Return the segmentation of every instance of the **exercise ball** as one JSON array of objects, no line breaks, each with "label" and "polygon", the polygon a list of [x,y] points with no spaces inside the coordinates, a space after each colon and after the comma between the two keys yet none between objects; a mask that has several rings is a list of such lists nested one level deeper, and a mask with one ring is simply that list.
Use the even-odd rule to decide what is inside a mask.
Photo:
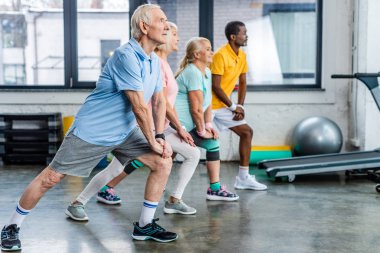
[{"label": "exercise ball", "polygon": [[343,137],[340,129],[336,123],[329,119],[325,117],[308,117],[299,122],[296,126],[293,132],[292,139],[292,151],[294,156],[301,156],[322,154],[335,153],[339,153],[341,149],[343,141]]}]

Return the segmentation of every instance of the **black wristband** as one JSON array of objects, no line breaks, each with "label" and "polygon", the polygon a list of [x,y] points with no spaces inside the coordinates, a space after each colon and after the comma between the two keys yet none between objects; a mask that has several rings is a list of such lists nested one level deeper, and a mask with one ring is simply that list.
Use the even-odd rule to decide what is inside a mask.
[{"label": "black wristband", "polygon": [[156,134],[155,137],[155,139],[161,138],[161,139],[165,140],[165,135],[162,133],[158,134]]}]

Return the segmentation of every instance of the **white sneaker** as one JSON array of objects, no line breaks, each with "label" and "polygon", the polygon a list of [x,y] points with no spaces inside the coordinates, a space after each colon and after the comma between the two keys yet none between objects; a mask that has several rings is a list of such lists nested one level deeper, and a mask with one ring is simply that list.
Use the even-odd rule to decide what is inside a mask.
[{"label": "white sneaker", "polygon": [[267,186],[257,181],[254,175],[249,175],[243,180],[239,178],[241,177],[237,176],[236,175],[236,180],[234,186],[235,189],[242,189],[261,190],[266,190],[267,188]]}]

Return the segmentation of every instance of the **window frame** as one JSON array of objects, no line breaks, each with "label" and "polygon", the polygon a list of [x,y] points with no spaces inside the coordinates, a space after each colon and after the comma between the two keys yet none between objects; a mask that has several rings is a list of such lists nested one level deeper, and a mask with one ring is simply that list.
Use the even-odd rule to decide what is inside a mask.
[{"label": "window frame", "polygon": [[[64,85],[6,85],[0,84],[0,90],[19,90],[23,89],[38,90],[50,90],[54,89],[59,90],[92,89],[95,87],[96,81],[78,81],[78,64],[77,19],[77,0],[63,0],[64,51]],[[304,85],[300,84],[294,85],[247,85],[247,91],[273,91],[292,90],[312,90],[314,89],[321,90],[322,50],[322,14],[323,0],[316,0],[317,32],[316,51],[316,68],[315,77],[316,81],[314,85]],[[213,22],[214,4],[214,0],[199,0],[199,36],[208,37],[212,45],[214,40],[213,31],[214,27]],[[149,0],[129,0],[129,17],[139,5],[150,2]]]},{"label": "window frame", "polygon": [[[289,84],[267,85],[259,84],[261,85],[249,84],[247,82],[247,91],[267,91],[308,90],[321,90],[322,88],[322,33],[323,19],[322,21],[323,13],[322,14],[323,6],[323,0],[316,0],[315,7],[317,23],[316,26],[316,57],[315,80],[315,84]],[[212,27],[207,29],[203,28],[204,34],[199,36],[204,36],[209,38],[213,46],[213,0],[207,0],[205,1],[200,1],[200,4],[203,3],[205,9],[211,9],[212,13],[207,13],[209,17],[204,17],[203,24],[207,24]],[[277,10],[279,9],[283,12],[294,10],[285,6],[289,4],[275,4],[263,4],[267,7],[262,11],[268,14],[275,5]],[[299,11],[310,11],[310,7],[308,4],[305,8],[298,8]],[[201,19],[200,21],[200,27],[202,27]],[[200,14],[200,20],[202,17]],[[210,17],[212,17],[210,22]]]},{"label": "window frame", "polygon": [[[274,85],[262,85],[256,87],[260,90],[260,86],[264,89],[277,89],[275,90],[282,89],[321,89],[322,85],[321,84],[322,50],[322,0],[316,0],[315,8],[317,21],[316,28],[316,57],[315,80],[315,84],[296,84]],[[264,4],[264,8],[263,12],[266,14],[272,13],[274,9],[277,12],[293,12],[295,7],[298,12],[309,12],[313,11],[312,4],[296,4],[298,3],[292,4],[285,3],[283,4]],[[290,9],[290,4],[292,6]]]}]

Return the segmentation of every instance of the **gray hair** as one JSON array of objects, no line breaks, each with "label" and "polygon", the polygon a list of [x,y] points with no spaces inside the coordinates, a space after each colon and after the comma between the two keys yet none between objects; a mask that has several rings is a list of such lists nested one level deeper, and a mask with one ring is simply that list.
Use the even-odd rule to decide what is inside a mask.
[{"label": "gray hair", "polygon": [[140,22],[142,21],[149,25],[151,24],[151,16],[150,11],[153,9],[161,9],[159,5],[153,4],[143,4],[145,5],[140,5],[134,12],[131,18],[131,36],[136,39],[140,39],[141,38],[143,34],[140,27]]},{"label": "gray hair", "polygon": [[169,26],[169,32],[167,33],[166,40],[165,44],[162,44],[156,47],[157,52],[158,51],[161,51],[166,50],[167,52],[170,46],[169,43],[170,43],[173,35],[172,34],[173,29],[176,30],[178,30],[177,25],[172,22],[168,21],[167,23]]}]

